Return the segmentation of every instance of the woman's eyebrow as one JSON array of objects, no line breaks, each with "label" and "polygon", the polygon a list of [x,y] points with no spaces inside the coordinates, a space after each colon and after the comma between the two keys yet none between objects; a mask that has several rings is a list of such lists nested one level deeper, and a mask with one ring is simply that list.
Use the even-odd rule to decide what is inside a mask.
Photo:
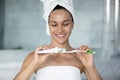
[{"label": "woman's eyebrow", "polygon": [[63,21],[64,22],[68,22],[73,20],[68,19]]},{"label": "woman's eyebrow", "polygon": [[[61,21],[63,22],[68,22],[73,20],[70,19],[66,19],[66,20]],[[51,20],[47,23],[52,23],[50,22],[54,23],[57,23],[57,21]]]},{"label": "woman's eyebrow", "polygon": [[56,23],[56,21],[50,21],[47,23],[52,23],[50,22],[55,23]]}]

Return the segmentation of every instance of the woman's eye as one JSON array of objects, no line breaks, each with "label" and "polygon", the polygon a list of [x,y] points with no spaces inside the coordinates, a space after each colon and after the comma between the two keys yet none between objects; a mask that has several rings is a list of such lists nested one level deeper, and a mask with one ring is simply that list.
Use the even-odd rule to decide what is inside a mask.
[{"label": "woman's eye", "polygon": [[67,23],[63,24],[63,26],[68,26],[69,24],[70,23]]},{"label": "woman's eye", "polygon": [[57,25],[56,24],[52,24],[51,26],[56,27]]},{"label": "woman's eye", "polygon": [[56,27],[58,25],[56,24],[49,24],[53,27]]}]

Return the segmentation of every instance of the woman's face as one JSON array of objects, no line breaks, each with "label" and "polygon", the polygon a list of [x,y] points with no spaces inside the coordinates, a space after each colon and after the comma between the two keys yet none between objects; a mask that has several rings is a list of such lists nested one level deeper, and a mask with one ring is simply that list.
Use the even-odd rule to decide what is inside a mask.
[{"label": "woman's face", "polygon": [[49,19],[49,23],[50,33],[52,37],[52,40],[54,40],[59,43],[66,43],[64,42],[68,41],[68,39],[71,33],[71,31],[73,27],[73,23],[72,18],[69,12],[63,9],[58,9],[60,10],[55,10],[51,12]]}]

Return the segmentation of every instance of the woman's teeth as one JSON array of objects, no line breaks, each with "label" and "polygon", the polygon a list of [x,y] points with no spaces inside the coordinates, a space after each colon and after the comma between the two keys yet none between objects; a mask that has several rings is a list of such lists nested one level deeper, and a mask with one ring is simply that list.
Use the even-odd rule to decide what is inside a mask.
[{"label": "woman's teeth", "polygon": [[60,38],[62,38],[66,35],[64,34],[57,34],[56,36]]}]

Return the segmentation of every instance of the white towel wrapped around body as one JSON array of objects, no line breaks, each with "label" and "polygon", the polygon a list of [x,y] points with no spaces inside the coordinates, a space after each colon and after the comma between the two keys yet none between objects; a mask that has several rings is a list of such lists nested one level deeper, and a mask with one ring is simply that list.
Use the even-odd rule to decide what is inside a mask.
[{"label": "white towel wrapped around body", "polygon": [[47,66],[49,67],[45,67],[38,70],[36,74],[36,80],[82,80],[81,77],[80,73],[81,75],[80,71],[77,67],[71,66]]}]

